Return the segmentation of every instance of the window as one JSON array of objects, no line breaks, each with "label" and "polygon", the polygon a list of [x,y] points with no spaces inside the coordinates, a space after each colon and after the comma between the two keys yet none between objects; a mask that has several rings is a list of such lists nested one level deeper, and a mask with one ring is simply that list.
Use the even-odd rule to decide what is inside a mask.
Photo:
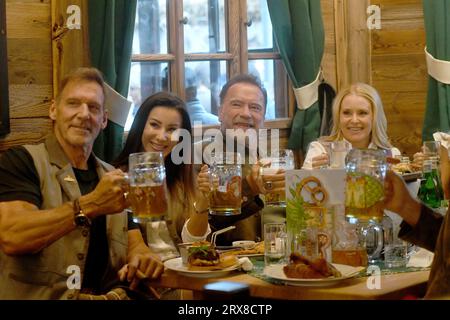
[{"label": "window", "polygon": [[266,0],[138,0],[135,27],[130,78],[129,98],[134,103],[124,130],[129,129],[135,112],[144,98],[160,90],[170,90],[186,100],[192,120],[202,120],[204,124],[217,124],[218,95],[226,80],[239,73],[251,73],[259,77],[268,91],[268,104],[266,112],[266,120],[285,118],[289,116],[288,99],[288,82],[286,73],[273,38],[271,23],[267,7]]}]

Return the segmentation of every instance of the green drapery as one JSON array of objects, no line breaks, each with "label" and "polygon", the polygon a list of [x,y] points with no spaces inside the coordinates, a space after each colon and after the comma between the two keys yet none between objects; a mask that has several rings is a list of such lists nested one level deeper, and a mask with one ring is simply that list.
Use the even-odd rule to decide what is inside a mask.
[{"label": "green drapery", "polygon": [[[450,61],[450,2],[446,0],[424,0],[423,3],[426,34],[426,43],[428,52],[437,59],[441,60]],[[450,131],[450,85],[444,84],[439,82],[430,76],[429,78],[426,108],[422,135],[423,141],[429,140],[433,140],[432,134],[437,131],[446,132]]]},{"label": "green drapery", "polygon": [[[319,71],[324,49],[324,31],[320,3],[318,0],[267,0],[269,10],[274,32],[280,51],[281,56],[289,76],[295,88],[304,86],[314,81]],[[319,136],[320,124],[320,115],[317,102],[306,110],[301,110],[297,109],[293,120],[290,137],[288,143],[289,148],[306,152],[309,143],[314,140]]]},{"label": "green drapery", "polygon": [[[132,43],[136,10],[137,0],[94,0],[96,1],[89,1],[88,13],[89,11],[89,40],[91,59],[91,64],[103,72],[106,82],[113,88],[122,95],[126,97],[128,93],[129,78],[131,59]],[[96,141],[94,147],[95,154],[105,161],[110,162],[117,156],[122,147],[122,141],[124,128],[116,123],[109,121],[107,126],[99,136]]]}]

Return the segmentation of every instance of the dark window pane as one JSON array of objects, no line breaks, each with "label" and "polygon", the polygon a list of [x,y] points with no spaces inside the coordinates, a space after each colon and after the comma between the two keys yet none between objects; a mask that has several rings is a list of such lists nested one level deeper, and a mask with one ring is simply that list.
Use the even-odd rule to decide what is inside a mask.
[{"label": "dark window pane", "polygon": [[139,0],[137,5],[132,54],[156,54],[160,53],[164,54],[168,52],[167,45],[168,41],[167,40],[167,25],[168,27],[166,9],[167,7],[166,0]]}]

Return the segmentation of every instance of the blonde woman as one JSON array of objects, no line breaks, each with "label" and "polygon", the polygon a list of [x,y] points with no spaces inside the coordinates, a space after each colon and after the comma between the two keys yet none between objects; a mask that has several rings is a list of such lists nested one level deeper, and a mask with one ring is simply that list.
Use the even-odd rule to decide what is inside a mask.
[{"label": "blonde woman", "polygon": [[333,124],[331,135],[320,138],[310,144],[303,166],[304,169],[313,169],[322,167],[329,163],[329,155],[327,149],[323,146],[328,142],[344,140],[350,143],[352,147],[362,149],[366,148],[373,149],[382,149],[386,150],[389,156],[394,157],[401,154],[399,150],[390,144],[387,134],[387,122],[380,96],[376,90],[368,84],[360,83],[355,83],[340,91],[334,100],[332,108]]}]

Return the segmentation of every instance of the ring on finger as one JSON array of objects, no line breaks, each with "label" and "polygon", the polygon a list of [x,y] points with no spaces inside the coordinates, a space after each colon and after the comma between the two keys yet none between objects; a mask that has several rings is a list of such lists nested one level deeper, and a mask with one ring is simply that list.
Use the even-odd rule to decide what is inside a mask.
[{"label": "ring on finger", "polygon": [[271,181],[267,181],[266,183],[265,181],[265,187],[267,190],[271,190],[272,188],[272,182]]}]

